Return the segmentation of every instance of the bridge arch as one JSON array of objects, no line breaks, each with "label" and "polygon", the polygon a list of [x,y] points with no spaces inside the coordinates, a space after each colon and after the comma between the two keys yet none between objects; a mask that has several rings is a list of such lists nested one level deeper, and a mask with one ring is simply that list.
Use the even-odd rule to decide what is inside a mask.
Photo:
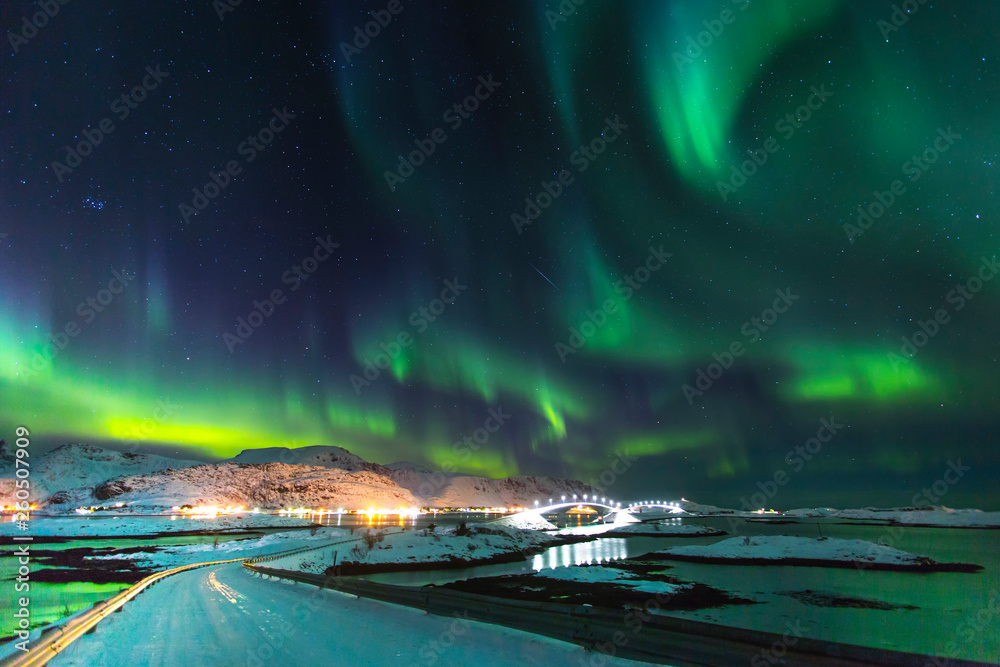
[{"label": "bridge arch", "polygon": [[685,511],[677,503],[673,503],[657,501],[643,501],[629,504],[624,510],[631,513],[631,512],[645,508],[652,508],[665,509],[670,511],[673,513],[684,513]]},{"label": "bridge arch", "polygon": [[586,507],[600,507],[609,510],[609,513],[623,510],[620,506],[616,506],[601,502],[579,501],[564,502],[556,503],[542,507],[525,508],[524,512],[529,512],[542,513],[549,512],[564,508],[570,508],[579,506]]}]

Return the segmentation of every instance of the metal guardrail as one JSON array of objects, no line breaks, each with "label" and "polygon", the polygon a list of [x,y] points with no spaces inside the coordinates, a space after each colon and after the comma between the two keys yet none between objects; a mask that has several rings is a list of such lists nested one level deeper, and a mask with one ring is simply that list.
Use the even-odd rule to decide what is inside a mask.
[{"label": "metal guardrail", "polygon": [[[771,664],[765,656],[777,656],[778,650],[787,664],[833,667],[858,667],[876,664],[892,667],[923,667],[934,660],[923,655],[724,626],[670,616],[643,613],[641,609],[618,609],[499,598],[440,588],[400,586],[338,576],[326,576],[294,571],[275,569],[244,563],[243,567],[262,575],[278,577],[384,602],[418,608],[433,614],[495,624],[543,635],[622,657],[650,662],[667,662],[678,666],[695,665]],[[954,667],[990,667],[987,663],[949,659],[948,664]]]}]

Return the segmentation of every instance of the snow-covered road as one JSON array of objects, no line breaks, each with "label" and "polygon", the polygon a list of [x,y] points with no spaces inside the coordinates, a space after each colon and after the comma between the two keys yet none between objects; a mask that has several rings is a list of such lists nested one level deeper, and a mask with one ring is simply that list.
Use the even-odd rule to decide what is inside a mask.
[{"label": "snow-covered road", "polygon": [[416,610],[283,581],[260,579],[235,563],[198,569],[166,578],[99,624],[94,634],[84,636],[51,661],[51,665],[112,666],[280,665],[286,667],[301,665],[566,665],[571,664],[648,665],[594,654],[578,646],[527,633],[462,619],[433,616]]}]

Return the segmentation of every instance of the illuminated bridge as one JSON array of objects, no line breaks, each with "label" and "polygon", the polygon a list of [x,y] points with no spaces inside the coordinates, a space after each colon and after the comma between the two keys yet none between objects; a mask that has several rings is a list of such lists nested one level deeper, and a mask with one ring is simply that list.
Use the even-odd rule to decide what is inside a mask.
[{"label": "illuminated bridge", "polygon": [[540,501],[535,500],[534,507],[525,508],[525,512],[544,514],[555,512],[564,509],[578,507],[601,508],[609,511],[600,518],[604,518],[621,512],[628,516],[637,511],[641,513],[646,509],[661,509],[673,513],[681,513],[685,511],[676,502],[644,500],[626,503],[624,509],[621,503],[605,497],[590,497],[588,493],[579,498],[573,495],[570,499],[563,495],[557,502],[550,498],[548,504],[542,505]]}]

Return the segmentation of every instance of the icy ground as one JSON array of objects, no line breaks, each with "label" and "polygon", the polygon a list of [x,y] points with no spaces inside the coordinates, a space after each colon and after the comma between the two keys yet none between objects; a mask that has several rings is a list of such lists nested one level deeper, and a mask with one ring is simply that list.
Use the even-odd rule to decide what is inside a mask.
[{"label": "icy ground", "polygon": [[726,539],[710,545],[681,546],[668,548],[655,553],[710,558],[743,559],[765,559],[769,560],[795,558],[850,562],[861,561],[872,563],[898,565],[915,565],[926,561],[925,557],[863,540],[849,540],[834,538],[815,538],[784,536],[756,536],[748,539],[741,537]]}]

